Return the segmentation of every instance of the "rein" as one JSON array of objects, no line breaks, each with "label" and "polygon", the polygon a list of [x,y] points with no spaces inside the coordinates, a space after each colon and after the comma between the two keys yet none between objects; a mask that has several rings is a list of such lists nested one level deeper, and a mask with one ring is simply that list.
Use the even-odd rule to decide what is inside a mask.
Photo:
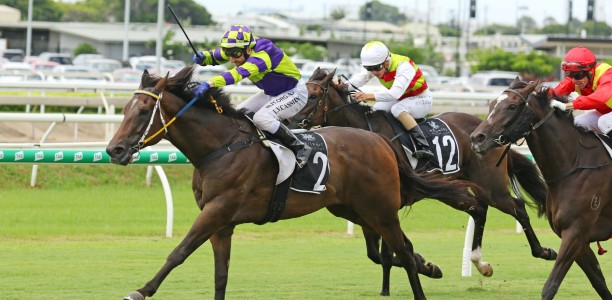
[{"label": "rein", "polygon": [[[586,169],[595,169],[607,166],[612,164],[612,162],[609,162],[602,164],[590,166],[579,166],[579,160],[581,152],[581,147],[582,143],[580,140],[577,146],[576,155],[574,160],[573,167],[566,171],[562,174],[554,178],[549,180],[545,179],[545,182],[548,184],[554,183],[570,175],[576,171]],[[525,133],[522,137],[527,137],[531,132],[537,129],[547,121],[549,120],[554,113],[555,109],[551,108],[545,116],[533,125],[531,126],[530,130]],[[520,93],[515,90],[508,89],[503,92],[509,92],[519,96],[521,100],[525,103],[525,107],[529,107],[529,104],[525,98]],[[508,146],[498,161],[498,165],[506,154],[509,149],[511,144],[516,142],[508,141]],[[502,134],[495,142],[502,142],[503,136]],[[518,117],[520,113],[511,121],[514,122]]]},{"label": "rein", "polygon": [[[148,125],[145,131],[136,146],[132,147],[139,151],[146,146],[144,145],[164,131],[164,135],[168,132],[167,128],[178,118],[182,116],[188,108],[189,109],[199,98],[194,98],[186,105],[167,123],[164,120],[160,104],[163,97],[163,92],[158,95],[145,90],[136,90],[133,94],[142,94],[150,96],[156,100],[155,106]],[[238,123],[238,129],[234,135],[230,139],[229,143],[210,153],[198,162],[198,165],[206,164],[218,158],[227,153],[235,151],[244,148],[249,147],[255,143],[263,141],[262,137],[255,139],[249,138],[249,139],[231,143],[240,132],[248,133],[241,128]],[[159,114],[163,127],[159,129],[156,133],[146,138],[145,138],[150,130],[157,110],[159,110]],[[224,109],[216,103],[218,102],[212,97],[210,101],[215,107],[217,113],[222,114]]]},{"label": "rein", "polygon": [[[184,107],[166,124],[165,120],[164,120],[160,104],[163,97],[163,91],[158,95],[149,91],[143,90],[135,90],[134,95],[141,94],[147,95],[155,99],[156,103],[155,103],[153,112],[149,121],[148,125],[136,146],[132,147],[138,152],[149,142],[163,131],[164,131],[164,136],[167,132],[167,128],[179,117],[183,115],[185,111],[193,105],[199,98],[194,98]],[[152,135],[148,137],[146,137],[149,132],[154,120],[155,115],[156,111],[160,111],[159,112],[160,119],[163,125],[159,130]],[[223,111],[222,107],[219,106],[214,98],[210,101],[215,107],[218,113],[222,113]]]}]

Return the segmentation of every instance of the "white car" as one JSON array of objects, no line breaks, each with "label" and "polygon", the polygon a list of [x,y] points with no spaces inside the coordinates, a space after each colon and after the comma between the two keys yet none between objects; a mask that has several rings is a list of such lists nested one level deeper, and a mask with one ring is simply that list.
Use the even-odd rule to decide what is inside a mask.
[{"label": "white car", "polygon": [[8,62],[0,65],[0,81],[5,82],[28,81],[34,80],[35,81],[40,81],[44,79],[41,73],[35,71],[30,64],[21,62]]},{"label": "white car", "polygon": [[304,81],[308,81],[308,80],[312,75],[317,68],[325,69],[331,71],[336,70],[335,74],[336,76],[343,75],[350,79],[352,73],[348,67],[329,62],[309,62],[304,64],[300,70],[300,72]]},{"label": "white car", "polygon": [[98,71],[94,69],[85,67],[69,65],[59,65],[54,67],[51,73],[47,77],[47,81],[71,82],[94,83],[106,83],[106,80],[103,74]]}]

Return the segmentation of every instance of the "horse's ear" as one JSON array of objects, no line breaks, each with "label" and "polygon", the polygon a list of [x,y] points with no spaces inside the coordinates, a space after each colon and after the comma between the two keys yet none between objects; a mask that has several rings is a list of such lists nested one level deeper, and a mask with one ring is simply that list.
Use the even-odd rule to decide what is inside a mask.
[{"label": "horse's ear", "polygon": [[155,86],[155,89],[159,91],[163,91],[164,90],[166,86],[168,81],[169,73],[167,73],[165,77],[159,80]]},{"label": "horse's ear", "polygon": [[517,83],[521,82],[520,78],[517,76],[512,82],[510,85],[510,87],[512,87],[516,86]]},{"label": "horse's ear", "polygon": [[334,70],[327,74],[325,78],[324,77],[323,82],[328,82],[326,83],[333,82],[333,78],[335,75],[336,69],[334,69]]},{"label": "horse's ear", "polygon": [[536,80],[538,81],[530,81],[524,89],[525,90],[529,93],[526,94],[533,92],[539,84],[540,83],[540,79]]}]

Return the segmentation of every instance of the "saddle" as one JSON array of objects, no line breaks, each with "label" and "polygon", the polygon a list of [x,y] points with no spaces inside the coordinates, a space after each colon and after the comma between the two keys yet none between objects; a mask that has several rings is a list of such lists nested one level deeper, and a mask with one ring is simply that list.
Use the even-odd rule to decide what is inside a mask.
[{"label": "saddle", "polygon": [[459,146],[454,134],[445,122],[438,118],[421,118],[416,120],[428,142],[434,154],[435,158],[431,160],[427,159],[422,159],[418,160],[412,157],[412,153],[417,150],[414,142],[401,123],[389,113],[384,114],[394,130],[394,137],[392,140],[398,139],[402,145],[410,163],[415,170],[425,170],[428,172],[438,171],[444,174],[451,174],[460,171],[459,162]]}]

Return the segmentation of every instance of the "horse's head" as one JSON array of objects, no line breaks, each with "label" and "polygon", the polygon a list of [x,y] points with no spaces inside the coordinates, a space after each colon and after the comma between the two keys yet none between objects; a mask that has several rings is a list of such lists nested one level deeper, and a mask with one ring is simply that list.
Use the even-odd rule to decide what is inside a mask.
[{"label": "horse's head", "polygon": [[485,120],[471,133],[472,149],[477,153],[483,153],[492,148],[511,143],[515,143],[531,131],[535,114],[534,110],[528,102],[528,97],[536,88],[540,81],[527,83],[520,81],[517,77],[512,83],[498,98],[490,103],[489,114]]},{"label": "horse's head", "polygon": [[158,106],[157,104],[168,81],[168,76],[163,77],[159,77],[149,74],[146,69],[142,76],[139,89],[135,91],[131,100],[127,102],[124,108],[124,118],[118,130],[108,144],[106,151],[111,158],[111,162],[123,165],[127,165],[132,159],[132,155],[140,150],[145,144],[152,145],[158,142],[164,135],[159,135],[145,142],[145,138],[161,127],[161,123],[159,118],[155,118],[154,113]]},{"label": "horse's head", "polygon": [[[132,155],[144,147],[156,144],[163,138],[167,138],[191,160],[197,155],[204,154],[201,147],[191,153],[186,153],[185,149],[180,149],[179,145],[193,145],[197,143],[216,142],[223,140],[227,130],[236,130],[227,126],[217,126],[215,122],[219,122],[218,116],[226,116],[232,118],[244,118],[243,114],[235,110],[231,105],[230,97],[219,88],[211,88],[199,99],[195,99],[193,90],[198,84],[190,80],[195,68],[191,65],[185,67],[170,78],[152,76],[146,70],[143,74],[140,86],[124,109],[124,119],[118,130],[109,143],[107,151],[111,158],[111,162],[124,165],[128,164],[132,159]],[[206,134],[210,139],[197,139]],[[214,128],[214,130],[202,132],[203,128],[207,129]]]},{"label": "horse's head", "polygon": [[344,85],[333,81],[335,70],[329,73],[326,69],[317,68],[306,84],[308,92],[308,99],[306,105],[290,121],[292,127],[309,128],[328,125],[329,118],[329,114],[348,104],[352,103],[349,97],[348,91]]}]

